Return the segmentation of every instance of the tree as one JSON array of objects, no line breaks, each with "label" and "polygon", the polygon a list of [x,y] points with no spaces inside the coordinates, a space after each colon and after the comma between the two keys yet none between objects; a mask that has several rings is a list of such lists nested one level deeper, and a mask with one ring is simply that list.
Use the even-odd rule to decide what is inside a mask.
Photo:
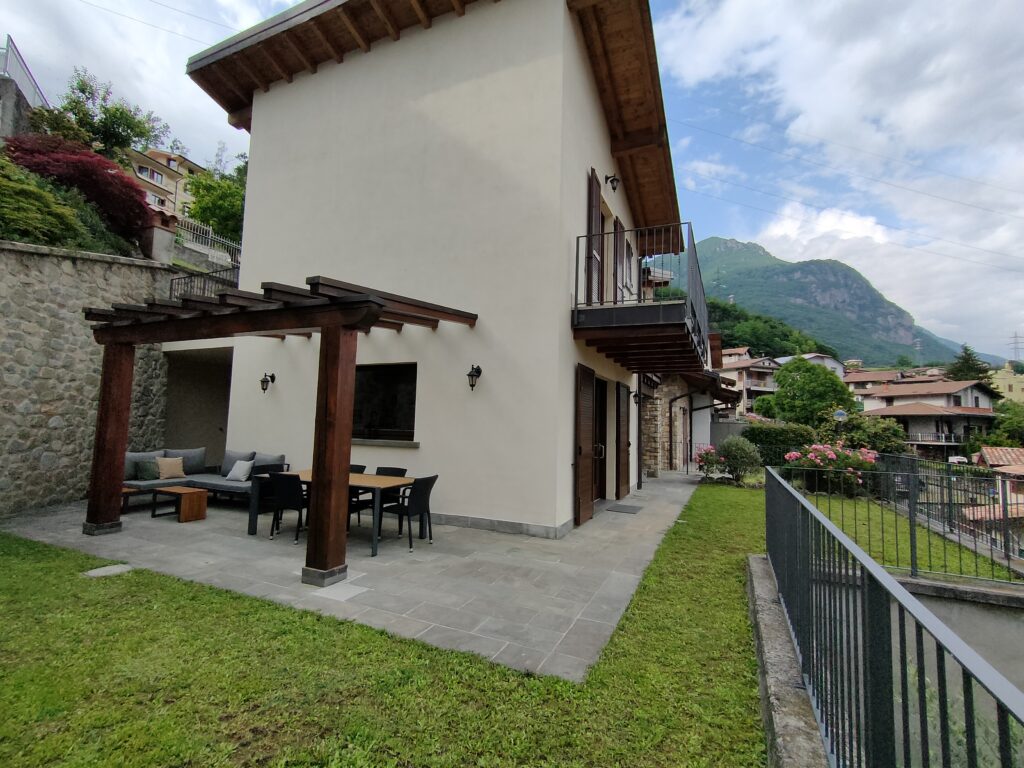
[{"label": "tree", "polygon": [[189,216],[212,227],[219,236],[241,242],[245,195],[245,187],[228,177],[217,177],[209,173],[201,173],[188,178],[187,190],[194,197],[189,206]]},{"label": "tree", "polygon": [[111,231],[120,237],[136,242],[150,217],[143,190],[113,162],[97,154],[84,145],[70,142],[61,137],[35,134],[26,135],[8,138],[5,148],[6,155],[22,168],[49,179],[62,186],[76,189],[97,209]]},{"label": "tree", "polygon": [[988,365],[982,361],[971,347],[965,344],[952,363],[946,367],[946,377],[955,381],[979,380],[991,386],[993,374]]},{"label": "tree", "polygon": [[102,83],[84,67],[75,67],[66,92],[57,107],[34,109],[29,117],[33,131],[62,137],[67,140],[95,147],[99,153],[111,159],[123,162],[125,149],[144,150],[150,146],[160,146],[169,134],[168,125],[151,111],[147,111],[122,99],[114,99],[111,82]]},{"label": "tree", "polygon": [[769,419],[773,419],[777,417],[774,395],[763,395],[758,397],[754,401],[753,410],[755,414],[762,416]]},{"label": "tree", "polygon": [[996,419],[991,435],[981,438],[984,445],[1002,445],[1013,447],[1024,445],[1024,404],[1007,400],[1003,400],[995,406]]},{"label": "tree", "polygon": [[839,377],[826,367],[814,364],[802,357],[796,357],[783,365],[775,374],[777,386],[774,401],[777,417],[786,421],[817,427],[821,421],[821,415],[824,410],[841,408],[851,412],[854,408],[853,396]]},{"label": "tree", "polygon": [[897,357],[895,364],[897,368],[902,369],[908,369],[914,367],[914,363],[910,356],[902,354]]},{"label": "tree", "polygon": [[828,408],[819,417],[818,438],[820,442],[833,443],[840,439],[849,448],[867,448],[881,453],[898,454],[906,451],[906,434],[898,422],[893,419],[866,416],[860,413],[849,413],[846,422],[837,422],[833,416],[835,408]]},{"label": "tree", "polygon": [[1011,361],[1011,366],[1014,373],[1020,375],[1024,374],[1024,362],[1018,361]]}]

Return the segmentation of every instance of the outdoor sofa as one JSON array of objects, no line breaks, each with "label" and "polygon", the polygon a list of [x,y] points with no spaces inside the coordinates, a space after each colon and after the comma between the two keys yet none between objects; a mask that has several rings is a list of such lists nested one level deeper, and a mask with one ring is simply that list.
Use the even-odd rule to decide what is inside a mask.
[{"label": "outdoor sofa", "polygon": [[[188,449],[162,449],[145,452],[128,452],[125,456],[125,473],[124,486],[142,491],[155,491],[167,486],[180,486],[202,488],[214,495],[226,495],[250,499],[253,475],[272,472],[285,471],[289,468],[284,454],[271,454],[255,452],[225,451],[224,458],[220,466],[206,466],[206,448]],[[150,480],[138,480],[138,463],[159,458],[173,458],[182,457],[185,477]],[[255,461],[249,479],[244,481],[228,480],[227,476],[236,461]]]}]

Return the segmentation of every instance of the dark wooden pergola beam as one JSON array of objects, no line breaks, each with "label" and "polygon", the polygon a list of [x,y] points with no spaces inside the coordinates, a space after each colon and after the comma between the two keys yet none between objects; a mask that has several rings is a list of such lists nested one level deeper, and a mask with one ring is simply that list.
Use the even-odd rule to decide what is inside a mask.
[{"label": "dark wooden pergola beam", "polygon": [[338,297],[370,294],[382,300],[387,310],[397,310],[413,314],[466,325],[474,328],[478,318],[477,314],[373,289],[320,276],[308,277],[306,282],[310,287],[311,293],[318,296]]}]

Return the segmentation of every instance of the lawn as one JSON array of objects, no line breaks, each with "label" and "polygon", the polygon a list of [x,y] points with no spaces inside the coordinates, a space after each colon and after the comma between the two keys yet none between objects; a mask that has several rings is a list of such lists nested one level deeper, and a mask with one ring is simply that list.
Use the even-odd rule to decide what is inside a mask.
[{"label": "lawn", "polygon": [[764,550],[763,492],[703,485],[665,538],[609,645],[583,685],[518,673],[467,654],[441,650],[354,624],[141,570],[98,580],[78,575],[105,560],[0,534],[0,681],[0,766],[217,766],[222,765],[325,766],[763,766],[766,758],[759,712],[756,661],[745,595],[745,555]]},{"label": "lawn", "polygon": [[[894,510],[892,504],[865,498],[847,498],[841,495],[811,495],[809,499],[873,558],[883,565],[909,570],[911,561],[910,524],[908,519]],[[984,547],[978,555],[972,549],[918,524],[915,531],[918,556],[918,568],[923,572],[939,573],[998,580],[1009,580],[1011,575],[1007,568],[983,553],[993,551],[997,557],[999,553]],[[961,539],[967,544],[974,540],[964,534]]]}]

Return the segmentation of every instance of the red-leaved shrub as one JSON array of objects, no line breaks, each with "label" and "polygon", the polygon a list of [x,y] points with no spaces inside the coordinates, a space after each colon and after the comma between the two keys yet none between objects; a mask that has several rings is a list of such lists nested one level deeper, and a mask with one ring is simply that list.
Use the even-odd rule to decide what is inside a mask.
[{"label": "red-leaved shrub", "polygon": [[118,165],[81,144],[57,136],[38,134],[28,134],[7,139],[5,149],[11,160],[25,169],[50,179],[57,184],[78,189],[88,201],[94,204],[112,231],[124,238],[134,241],[138,239],[150,216],[143,189],[122,171]]}]

